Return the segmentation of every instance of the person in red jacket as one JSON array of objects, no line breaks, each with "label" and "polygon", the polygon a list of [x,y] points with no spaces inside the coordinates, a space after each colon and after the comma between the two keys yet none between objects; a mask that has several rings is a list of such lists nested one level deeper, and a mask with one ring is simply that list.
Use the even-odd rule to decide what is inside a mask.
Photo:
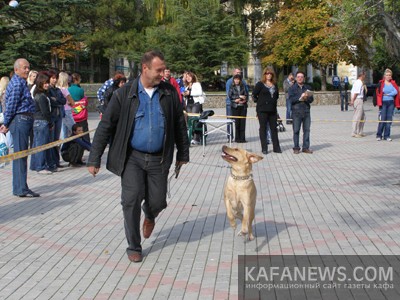
[{"label": "person in red jacket", "polygon": [[164,71],[162,81],[170,83],[173,87],[174,86],[178,93],[181,104],[182,102],[182,95],[180,89],[180,87],[178,83],[175,78],[171,76],[171,70],[168,68],[167,67]]},{"label": "person in red jacket", "polygon": [[378,125],[377,133],[376,135],[377,141],[383,140],[392,141],[390,136],[391,132],[391,123],[393,116],[394,108],[400,108],[400,103],[399,88],[395,81],[392,78],[392,72],[390,69],[386,69],[384,74],[384,78],[380,81],[378,86],[376,90],[376,94],[377,104],[379,108],[380,112],[380,120],[386,122],[380,122]]}]

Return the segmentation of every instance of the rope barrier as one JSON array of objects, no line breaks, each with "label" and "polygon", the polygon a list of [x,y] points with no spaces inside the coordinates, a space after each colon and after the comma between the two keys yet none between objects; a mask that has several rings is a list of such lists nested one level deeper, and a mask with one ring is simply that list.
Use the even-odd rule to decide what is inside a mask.
[{"label": "rope barrier", "polygon": [[60,140],[47,144],[33,148],[6,155],[7,156],[0,156],[0,163],[5,163],[10,162],[17,159],[26,157],[30,155],[35,154],[48,149],[58,146],[62,144],[73,140],[90,133],[91,132],[96,130],[97,129],[93,129],[86,132],[76,135],[70,137],[62,140]]},{"label": "rope barrier", "polygon": [[[212,115],[214,116],[208,118],[216,117],[234,119],[253,119],[257,120],[259,118],[255,117],[234,116],[222,115]],[[357,121],[349,120],[342,120],[322,119],[312,119],[312,122],[324,122],[324,123],[328,122],[332,123],[339,122],[355,122]],[[367,123],[400,123],[400,120],[385,121],[375,120],[363,120],[358,122]],[[198,117],[202,114],[188,113],[186,114],[191,117],[193,116]],[[287,119],[279,118],[278,121],[293,121],[293,119]]]},{"label": "rope barrier", "polygon": [[[16,159],[23,158],[60,145],[73,140],[90,133],[97,129],[93,129],[86,132],[76,135],[70,137],[62,140],[60,140],[47,144],[30,149],[14,153],[4,156],[0,156],[0,163],[5,163],[10,162]],[[313,119],[312,121],[313,123],[317,122],[322,123],[344,123],[353,122],[353,120],[345,120],[323,119]],[[234,119],[248,119],[257,120],[257,117],[230,116],[226,115],[214,115],[210,118],[214,117]],[[400,123],[400,120],[387,121],[373,120],[364,120],[360,123]],[[201,114],[197,113],[186,113],[187,116],[192,117],[200,117]],[[277,121],[292,121],[292,119],[285,119],[281,118]]]}]

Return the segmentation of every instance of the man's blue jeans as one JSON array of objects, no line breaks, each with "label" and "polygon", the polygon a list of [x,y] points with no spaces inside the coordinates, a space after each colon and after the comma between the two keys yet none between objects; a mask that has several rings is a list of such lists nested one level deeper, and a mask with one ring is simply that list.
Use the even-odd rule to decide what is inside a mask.
[{"label": "man's blue jeans", "polygon": [[[12,135],[14,144],[14,153],[21,151],[27,150],[29,146],[29,140],[30,134],[32,130],[34,120],[32,116],[25,115],[21,114],[17,114],[9,125],[9,129]],[[13,195],[24,195],[28,193],[29,189],[27,183],[27,157],[17,159],[12,162],[12,173]]]},{"label": "man's blue jeans", "polygon": [[309,149],[310,145],[310,136],[311,116],[310,111],[296,110],[292,110],[293,126],[293,134],[294,148],[292,149],[300,149],[299,142],[300,130],[302,124],[303,127],[303,149]]},{"label": "man's blue jeans", "polygon": [[286,101],[286,122],[287,124],[291,122],[292,116],[292,112],[291,101],[290,103],[289,98],[287,98]]},{"label": "man's blue jeans", "polygon": [[[51,170],[56,168],[56,164],[53,158],[52,149],[47,149],[49,150],[42,151],[31,156],[31,160],[30,169],[34,171],[40,171],[46,169]],[[44,120],[35,120],[34,122],[33,129],[34,135],[33,148],[44,145],[49,143],[50,139],[50,131],[48,122]]]},{"label": "man's blue jeans", "polygon": [[[392,121],[393,119],[394,105],[394,101],[392,100],[390,101],[383,101],[380,113],[381,117],[380,121]],[[377,133],[377,138],[381,138],[385,139],[390,138],[391,132],[391,127],[392,123],[390,122],[382,122],[384,123],[379,123]]]},{"label": "man's blue jeans", "polygon": [[340,103],[341,107],[341,111],[345,111],[344,110],[348,111],[348,95],[347,91],[345,92],[340,92],[341,104]]}]

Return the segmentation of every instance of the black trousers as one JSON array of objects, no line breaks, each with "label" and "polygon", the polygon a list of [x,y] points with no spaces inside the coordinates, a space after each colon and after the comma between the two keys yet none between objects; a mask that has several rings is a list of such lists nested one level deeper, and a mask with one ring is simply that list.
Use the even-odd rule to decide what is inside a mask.
[{"label": "black trousers", "polygon": [[61,155],[64,161],[68,162],[72,164],[77,164],[78,162],[81,163],[84,152],[84,148],[79,145],[79,144],[72,142],[71,141],[70,145],[67,150],[62,152]]},{"label": "black trousers", "polygon": [[[125,167],[125,169],[121,177],[121,183],[122,189],[121,198],[121,202],[124,218],[124,223],[126,238],[128,243],[127,254],[138,253],[142,252],[141,242],[140,225],[141,209],[143,209],[146,218],[153,219],[158,216],[161,211],[167,207],[167,203],[166,199],[168,174],[170,165],[166,165],[161,163],[162,156],[147,154],[132,150]],[[142,201],[144,202],[141,208]]]},{"label": "black trousers", "polygon": [[271,131],[271,136],[273,147],[273,151],[281,151],[278,137],[277,126],[277,121],[278,117],[277,116],[277,112],[257,112],[260,127],[259,129],[259,133],[262,150],[262,151],[266,151],[268,150],[266,125],[268,121],[268,123]]},{"label": "black trousers", "polygon": [[[245,141],[246,120],[245,118],[236,118],[235,121],[235,141],[237,142],[241,142]],[[246,117],[247,115],[247,108],[244,106],[239,106],[235,108],[231,107],[232,115],[233,116],[237,116]]]}]

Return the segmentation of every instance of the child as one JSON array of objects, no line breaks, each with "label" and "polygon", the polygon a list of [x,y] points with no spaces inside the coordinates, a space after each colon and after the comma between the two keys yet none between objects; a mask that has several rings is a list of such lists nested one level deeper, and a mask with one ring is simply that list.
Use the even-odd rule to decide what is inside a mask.
[{"label": "child", "polygon": [[[61,148],[61,155],[64,161],[69,162],[69,166],[75,167],[79,167],[84,165],[82,158],[85,150],[91,151],[91,143],[86,141],[81,137],[73,140],[69,142],[63,144]],[[72,136],[77,135],[83,133],[83,126],[76,124],[72,125]]]}]

